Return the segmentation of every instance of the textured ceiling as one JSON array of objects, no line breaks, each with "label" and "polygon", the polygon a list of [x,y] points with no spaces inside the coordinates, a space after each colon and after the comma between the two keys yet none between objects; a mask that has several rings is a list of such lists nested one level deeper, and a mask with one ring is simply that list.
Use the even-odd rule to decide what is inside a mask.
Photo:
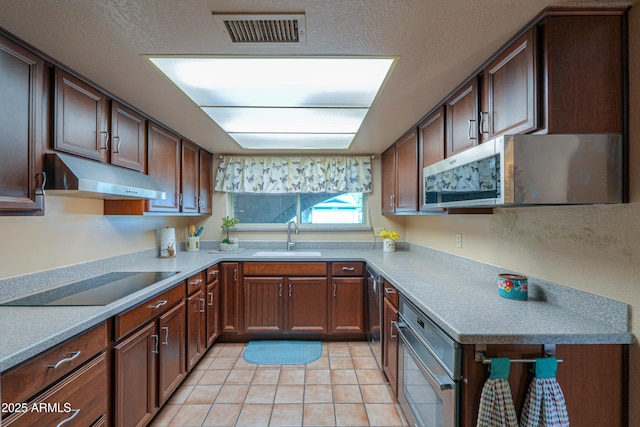
[{"label": "textured ceiling", "polygon": [[[38,49],[205,148],[215,153],[243,153],[242,149],[175,87],[142,58],[143,54],[318,55],[368,55],[399,56],[399,62],[368,115],[349,151],[353,154],[380,153],[413,125],[514,34],[548,5],[626,5],[638,2],[601,1],[517,0],[268,0],[0,0],[0,26]],[[212,12],[235,13],[274,13],[293,12],[306,14],[306,45],[244,46],[231,45],[218,30],[212,17]]]}]

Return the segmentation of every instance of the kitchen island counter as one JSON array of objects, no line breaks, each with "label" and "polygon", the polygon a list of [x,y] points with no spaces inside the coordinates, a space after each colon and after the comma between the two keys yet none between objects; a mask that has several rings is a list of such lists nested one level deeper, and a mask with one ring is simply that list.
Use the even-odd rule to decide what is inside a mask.
[{"label": "kitchen island counter", "polygon": [[320,248],[321,256],[255,257],[254,253],[265,250],[248,248],[235,254],[203,249],[198,252],[179,252],[175,258],[162,259],[154,256],[152,250],[137,255],[102,261],[0,281],[2,300],[14,298],[20,294],[7,295],[6,287],[21,289],[26,293],[58,285],[107,271],[178,271],[178,274],[105,306],[0,307],[0,370],[5,371],[55,345],[84,331],[172,287],[198,272],[222,261],[294,262],[299,261],[362,261],[377,270],[392,284],[460,344],[631,344],[635,339],[629,331],[629,306],[624,303],[529,277],[529,301],[508,300],[497,295],[497,274],[510,271],[464,258],[414,245],[408,245],[408,249],[387,253],[381,250],[358,247],[351,249]]}]

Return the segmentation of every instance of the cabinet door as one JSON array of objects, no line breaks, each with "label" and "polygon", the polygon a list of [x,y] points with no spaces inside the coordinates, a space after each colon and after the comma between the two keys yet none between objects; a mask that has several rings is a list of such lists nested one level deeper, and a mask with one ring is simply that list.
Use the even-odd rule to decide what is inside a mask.
[{"label": "cabinet door", "polygon": [[196,213],[199,211],[199,187],[200,183],[199,170],[199,150],[197,146],[186,141],[182,141],[181,160],[181,212]]},{"label": "cabinet door", "polygon": [[111,163],[120,166],[136,170],[144,173],[146,168],[146,119],[131,109],[115,101],[112,101],[111,114]]},{"label": "cabinet door", "polygon": [[206,327],[206,343],[207,347],[211,346],[220,334],[220,287],[217,279],[215,281],[207,285],[206,289],[207,291],[206,295],[207,299],[206,316],[207,320]]},{"label": "cabinet door", "polygon": [[159,338],[157,334],[155,321],[149,323],[133,335],[114,347],[115,379],[115,425],[123,427],[146,425],[156,412],[157,408],[157,385],[156,381],[157,371],[157,355],[159,347]]},{"label": "cabinet door", "polygon": [[205,348],[205,327],[206,303],[203,290],[199,290],[187,299],[187,332],[186,336],[187,344],[186,348],[187,366],[187,372],[191,370],[203,355]]},{"label": "cabinet door", "polygon": [[109,149],[108,116],[108,99],[102,92],[77,78],[59,69],[56,69],[55,108],[55,126],[54,149],[105,162],[107,161]]},{"label": "cabinet door", "polygon": [[238,263],[222,263],[221,302],[221,325],[222,333],[239,333],[242,331],[241,316],[243,304],[242,303],[242,291],[240,287],[241,273],[240,269],[241,265]]},{"label": "cabinet door", "polygon": [[397,397],[398,353],[398,344],[397,331],[392,323],[398,321],[398,309],[393,305],[389,299],[385,298],[384,303],[383,317],[384,321],[383,334],[383,369],[394,391],[394,393]]},{"label": "cabinet door", "polygon": [[0,215],[44,215],[44,195],[42,190],[43,180],[37,176],[42,170],[43,83],[44,85],[43,61],[31,52],[0,36],[0,94],[0,139],[1,143],[0,156]]},{"label": "cabinet door", "polygon": [[396,187],[394,200],[396,212],[414,212],[418,210],[418,147],[417,134],[416,130],[413,130],[400,139],[396,144]]},{"label": "cabinet door", "polygon": [[445,158],[445,147],[446,143],[445,136],[445,108],[443,105],[433,113],[422,122],[418,126],[419,162],[418,170],[419,182],[419,198],[420,206],[424,206],[424,180],[422,177],[422,169]]},{"label": "cabinet door", "polygon": [[169,311],[159,317],[159,337],[160,341],[159,350],[159,376],[158,380],[159,384],[159,406],[162,406],[182,381],[185,375],[185,333],[186,329],[185,308],[185,303],[181,302]]},{"label": "cabinet door", "polygon": [[155,124],[150,122],[148,129],[148,172],[158,183],[166,193],[166,199],[157,199],[148,201],[148,211],[173,212],[179,212],[180,208],[179,204],[180,182],[180,139],[174,134]]},{"label": "cabinet door", "polygon": [[447,131],[446,135],[447,141],[447,147],[446,156],[448,157],[463,151],[478,144],[477,107],[478,102],[477,91],[477,78],[474,77],[465,84],[446,101],[447,110],[446,111]]},{"label": "cabinet door", "polygon": [[337,333],[364,333],[364,279],[361,277],[341,277],[339,278],[333,278],[332,289],[331,315],[332,321],[332,332]]},{"label": "cabinet door", "polygon": [[200,166],[199,168],[200,174],[199,195],[198,199],[199,203],[199,213],[211,214],[212,212],[213,177],[213,155],[203,150],[199,151]]},{"label": "cabinet door", "polygon": [[245,332],[284,332],[283,321],[284,277],[245,277],[244,282],[244,318]]},{"label": "cabinet door", "polygon": [[479,127],[485,139],[490,139],[500,135],[508,133],[513,134],[530,132],[537,128],[537,113],[535,45],[535,26],[506,49],[484,69],[483,88],[483,110]]},{"label": "cabinet door", "polygon": [[382,214],[391,214],[395,213],[395,204],[394,200],[395,196],[396,164],[396,149],[394,144],[381,155],[381,204]]},{"label": "cabinet door", "polygon": [[315,277],[311,278],[299,277],[291,277],[287,279],[285,291],[288,297],[287,312],[287,328],[290,333],[321,332],[323,333],[328,331],[327,296],[327,277]]}]

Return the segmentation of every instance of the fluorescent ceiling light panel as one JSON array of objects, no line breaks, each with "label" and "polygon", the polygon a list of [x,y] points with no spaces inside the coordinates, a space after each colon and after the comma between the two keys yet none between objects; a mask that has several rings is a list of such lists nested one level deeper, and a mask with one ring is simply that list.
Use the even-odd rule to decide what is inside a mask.
[{"label": "fluorescent ceiling light panel", "polygon": [[[228,133],[234,133],[324,133],[328,134],[357,133],[367,113],[395,62],[394,58],[342,57],[267,57],[161,56],[147,58]],[[291,148],[289,143],[280,146],[272,145],[274,149]],[[331,143],[327,137],[327,147]]]},{"label": "fluorescent ceiling light panel", "polygon": [[280,134],[276,133],[272,134],[266,133],[259,134],[245,133],[230,133],[229,135],[241,146],[248,149],[272,149],[274,145],[283,149],[330,149],[334,150],[343,149],[347,150],[356,134]]}]

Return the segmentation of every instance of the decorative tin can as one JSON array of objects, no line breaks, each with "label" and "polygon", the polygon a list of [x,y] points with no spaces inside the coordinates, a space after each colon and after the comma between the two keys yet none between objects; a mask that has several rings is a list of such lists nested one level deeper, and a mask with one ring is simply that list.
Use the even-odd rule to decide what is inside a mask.
[{"label": "decorative tin can", "polygon": [[500,274],[498,280],[498,294],[502,297],[510,299],[523,300],[527,300],[528,296],[528,280],[525,276],[510,274]]}]

